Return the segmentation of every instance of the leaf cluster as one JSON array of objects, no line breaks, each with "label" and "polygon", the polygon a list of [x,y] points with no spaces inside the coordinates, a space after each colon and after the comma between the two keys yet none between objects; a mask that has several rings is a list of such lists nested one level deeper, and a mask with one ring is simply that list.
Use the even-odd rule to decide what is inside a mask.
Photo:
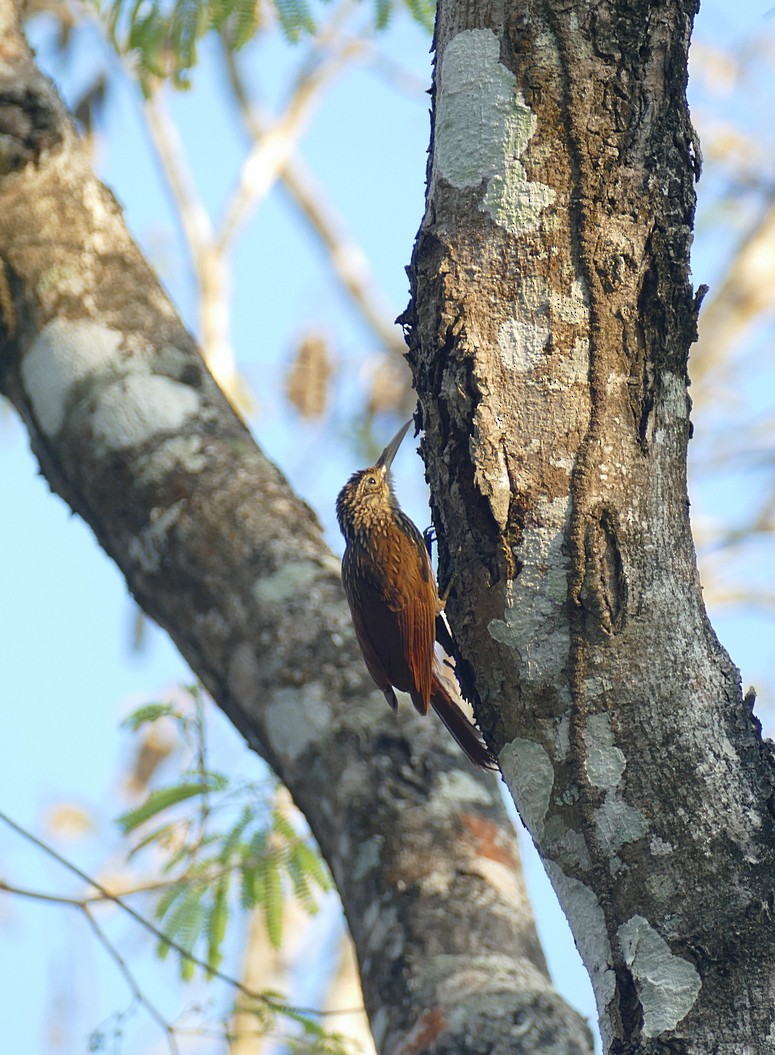
[{"label": "leaf cluster", "polygon": [[[118,817],[118,823],[124,835],[138,834],[129,856],[154,845],[164,856],[163,872],[168,876],[156,905],[156,916],[162,923],[165,936],[185,951],[205,961],[210,972],[219,968],[229,920],[234,911],[261,907],[269,940],[276,949],[282,943],[285,897],[294,895],[310,915],[318,911],[318,896],[332,888],[328,872],[310,839],[276,798],[270,810],[261,807],[254,785],[233,786],[226,774],[206,769],[204,742],[196,742],[196,765],[184,771],[174,783],[152,789],[141,804]],[[165,716],[178,721],[187,735],[205,736],[201,716],[192,719],[168,704],[149,704],[134,712],[124,724],[134,730]],[[181,977],[189,981],[196,966],[187,956],[180,956]],[[214,826],[212,817],[226,815],[231,819],[229,824]],[[165,958],[171,946],[162,940],[158,945],[158,955]]]},{"label": "leaf cluster", "polygon": [[[203,38],[210,32],[218,33],[230,50],[239,50],[260,30],[276,24],[288,42],[297,43],[305,37],[314,35],[319,25],[317,8],[330,0],[222,0],[95,0],[101,20],[106,25],[111,42],[118,53],[131,58],[144,94],[149,95],[160,82],[168,81],[181,90],[190,87],[190,72],[197,62],[197,49]],[[431,32],[435,13],[435,0],[374,0],[374,26],[379,31],[387,26],[396,8],[405,7],[412,18]]]}]

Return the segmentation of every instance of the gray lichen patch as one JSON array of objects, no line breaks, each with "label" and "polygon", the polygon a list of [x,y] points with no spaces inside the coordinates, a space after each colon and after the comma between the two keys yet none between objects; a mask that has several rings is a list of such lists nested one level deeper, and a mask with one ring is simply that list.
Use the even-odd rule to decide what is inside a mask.
[{"label": "gray lichen patch", "polygon": [[201,435],[190,433],[176,436],[172,435],[165,438],[149,453],[138,470],[138,481],[142,484],[149,485],[157,484],[166,478],[170,473],[185,471],[193,476],[204,471],[208,463],[207,456],[203,448],[203,440]]},{"label": "gray lichen patch", "polygon": [[622,797],[608,792],[602,806],[594,810],[595,825],[598,841],[604,852],[610,857],[625,843],[636,841],[646,835],[649,829],[649,823],[640,810],[626,803]]},{"label": "gray lichen patch", "polygon": [[540,839],[543,833],[543,823],[548,809],[555,776],[552,762],[547,752],[540,744],[524,739],[516,738],[502,748],[499,757],[499,764],[512,791],[522,820],[535,838]]},{"label": "gray lichen patch", "polygon": [[134,373],[110,385],[100,396],[93,418],[93,429],[96,442],[107,451],[125,450],[137,446],[164,432],[173,433],[183,428],[186,422],[199,408],[199,397],[193,389],[167,377],[146,373]]},{"label": "gray lichen patch", "polygon": [[515,75],[499,61],[500,47],[498,37],[489,29],[476,29],[460,32],[446,45],[442,62],[434,132],[433,178],[442,177],[457,188],[475,187],[485,182],[487,188],[479,206],[498,224],[514,234],[533,229],[538,225],[542,211],[554,200],[554,190],[547,185],[528,180],[521,159],[536,128],[536,117],[517,88]]},{"label": "gray lichen patch", "polygon": [[21,365],[22,381],[41,429],[50,439],[57,434],[65,421],[68,401],[74,385],[95,372],[105,370],[116,363],[123,336],[120,332],[93,320],[70,320],[58,318],[48,323],[37,336],[26,353]]},{"label": "gray lichen patch", "polygon": [[572,927],[575,941],[591,980],[597,1006],[604,1051],[609,1049],[612,1036],[612,1029],[608,1008],[616,993],[616,978],[612,968],[613,956],[607,933],[606,921],[603,909],[595,893],[589,886],[574,878],[566,875],[556,863],[547,860],[545,867],[560,902]]},{"label": "gray lichen patch", "polygon": [[150,520],[146,527],[130,540],[128,548],[131,557],[146,574],[156,574],[162,565],[170,532],[187,504],[183,498],[165,508],[158,507],[151,512]]},{"label": "gray lichen patch", "polygon": [[331,705],[325,697],[321,685],[315,681],[293,689],[280,689],[275,692],[273,700],[267,708],[267,728],[273,750],[283,757],[298,759],[307,749],[325,741],[331,729],[332,715]]},{"label": "gray lichen patch", "polygon": [[594,810],[595,829],[598,842],[615,871],[617,864],[612,859],[623,844],[641,839],[649,830],[649,822],[640,810],[624,800],[620,786],[627,765],[624,753],[615,745],[609,715],[605,712],[587,716],[584,731],[585,759],[584,766],[590,785],[605,790],[605,796],[601,805]]},{"label": "gray lichen patch", "polygon": [[604,713],[590,715],[587,719],[584,734],[586,753],[584,764],[587,776],[591,784],[600,788],[612,789],[618,785],[626,767],[626,760],[623,752],[615,746],[609,716]]},{"label": "gray lichen patch", "polygon": [[440,772],[436,778],[432,794],[432,806],[442,814],[459,812],[462,804],[467,803],[473,803],[487,806],[492,805],[493,799],[489,788],[473,776],[459,769]]},{"label": "gray lichen patch", "polygon": [[376,834],[360,845],[356,853],[352,867],[353,877],[356,881],[362,881],[370,871],[380,866],[382,847],[385,841],[382,835]]},{"label": "gray lichen patch", "polygon": [[288,600],[296,597],[311,585],[320,574],[320,565],[310,561],[287,562],[271,575],[257,580],[253,588],[253,594],[259,602],[266,604],[282,604]]},{"label": "gray lichen patch", "polygon": [[552,500],[540,500],[536,507],[542,524],[524,529],[521,543],[515,548],[514,555],[521,563],[522,570],[518,578],[508,584],[506,620],[492,620],[487,630],[494,639],[512,648],[519,658],[522,678],[529,678],[533,670],[541,670],[549,677],[559,674],[566,663],[570,644],[570,632],[564,607],[567,591],[566,558],[563,551],[565,526],[569,500],[563,497]]},{"label": "gray lichen patch", "polygon": [[636,915],[618,928],[618,938],[622,955],[633,976],[643,1011],[643,1033],[652,1038],[667,1030],[673,1029],[688,1013],[695,1003],[702,984],[696,968],[689,961],[673,954],[664,938],[641,916]]}]

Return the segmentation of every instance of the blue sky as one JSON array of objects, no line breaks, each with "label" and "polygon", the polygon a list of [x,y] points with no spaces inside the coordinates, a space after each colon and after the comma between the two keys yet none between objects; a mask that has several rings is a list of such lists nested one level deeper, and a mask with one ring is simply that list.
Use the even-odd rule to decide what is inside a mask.
[{"label": "blue sky", "polygon": [[[130,736],[118,726],[127,711],[189,679],[187,669],[162,633],[151,626],[139,655],[131,647],[135,613],[120,576],[81,523],[39,476],[18,420],[9,412],[0,417],[0,471],[7,511],[0,536],[6,557],[0,576],[4,604],[0,613],[6,726],[0,745],[0,809],[46,838],[49,809],[59,802],[79,803],[95,820],[92,834],[56,845],[88,871],[118,864],[114,818],[124,807],[120,776],[131,751]],[[376,343],[352,316],[316,247],[310,243],[281,193],[275,190],[234,251],[233,334],[240,364],[258,400],[255,436],[319,514],[337,551],[341,549],[332,514],[334,495],[359,458],[347,439],[346,422],[361,395],[361,365]],[[348,72],[329,90],[303,141],[302,151],[361,244],[396,315],[408,297],[405,269],[422,212],[428,128],[427,97],[396,92],[383,75],[362,65]],[[6,951],[0,962],[0,1033],[11,1051],[69,1054],[85,1050],[84,1035],[128,1001],[125,986],[74,912],[5,898],[0,901],[0,938]],[[124,205],[129,226],[156,266],[189,326],[195,326],[194,300],[186,257],[143,132],[132,87],[127,82],[112,91],[97,153],[100,172]],[[245,144],[229,115],[212,49],[205,46],[193,90],[170,101],[205,203],[218,216]],[[332,418],[325,424],[306,424],[289,414],[282,395],[285,369],[295,341],[311,326],[329,333],[341,366]],[[595,1017],[589,985],[540,865],[528,846],[525,865],[548,958],[559,990],[589,1018]],[[771,713],[773,619],[758,613],[712,612],[719,636],[743,671],[744,684],[757,683],[765,724]],[[720,178],[707,170],[701,182],[698,234],[693,260],[695,282],[716,281],[736,230],[734,221],[716,231]],[[720,46],[759,42],[771,29],[766,4],[729,5],[713,0],[698,17],[696,37]],[[690,86],[696,113],[717,113],[769,136],[772,93],[750,83],[734,94],[709,91],[699,76]],[[67,893],[79,887],[0,825],[0,874],[24,886]],[[712,479],[691,487],[695,515],[721,517],[770,481],[765,476]],[[429,82],[430,60],[426,35],[405,19],[398,19],[378,47]],[[66,70],[53,60],[45,27],[38,35],[40,61],[49,63],[67,99],[76,96],[99,51],[94,35],[84,37]],[[171,965],[158,966],[130,924],[110,921],[171,1012],[180,996]],[[210,721],[216,764],[255,779],[261,766],[214,708]],[[247,50],[242,58],[268,101],[299,54],[277,47]],[[400,498],[417,523],[428,523],[421,465],[407,444],[395,464]],[[771,387],[742,380],[721,407],[734,421],[766,410]],[[125,1052],[164,1050],[153,1026],[137,1014],[128,1024]],[[739,570],[754,579],[773,563],[767,542]],[[704,428],[705,408],[694,416],[696,431]],[[383,422],[386,438],[394,423]]]}]

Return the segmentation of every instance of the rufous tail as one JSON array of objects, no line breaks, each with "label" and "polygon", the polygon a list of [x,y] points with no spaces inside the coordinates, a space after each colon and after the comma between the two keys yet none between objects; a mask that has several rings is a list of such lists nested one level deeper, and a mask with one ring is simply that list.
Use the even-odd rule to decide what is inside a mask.
[{"label": "rufous tail", "polygon": [[471,762],[475,765],[488,770],[498,770],[498,764],[495,757],[481,738],[476,728],[440,678],[438,672],[434,669],[430,702],[436,713]]}]

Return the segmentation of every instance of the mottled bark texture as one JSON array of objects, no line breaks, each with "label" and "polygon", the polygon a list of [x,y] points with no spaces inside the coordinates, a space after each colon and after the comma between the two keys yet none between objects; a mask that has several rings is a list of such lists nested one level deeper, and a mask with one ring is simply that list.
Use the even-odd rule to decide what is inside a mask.
[{"label": "mottled bark texture", "polygon": [[413,301],[405,316],[425,435],[423,447],[444,564],[455,563],[456,589],[448,604],[472,699],[570,922],[595,988],[605,1049],[609,1053],[762,1053],[775,1051],[773,760],[732,664],[705,617],[689,523],[685,468],[690,434],[687,361],[699,307],[688,277],[698,155],[684,95],[694,2],[524,0],[511,4],[441,0],[437,21],[433,124],[427,204],[411,267]]},{"label": "mottled bark texture", "polygon": [[408,705],[396,719],[370,681],[356,645],[341,585],[338,560],[325,548],[317,518],[262,455],[205,370],[197,349],[123,225],[120,206],[95,179],[60,102],[13,28],[13,6],[4,1],[0,8],[0,386],[29,427],[32,445],[51,487],[88,521],[144,610],[163,627],[248,743],[269,760],[310,822],[340,891],[360,962],[364,996],[380,1053],[589,1053],[587,1026],[552,990],[523,886],[516,840],[494,777],[474,771],[436,720],[416,718]]}]

